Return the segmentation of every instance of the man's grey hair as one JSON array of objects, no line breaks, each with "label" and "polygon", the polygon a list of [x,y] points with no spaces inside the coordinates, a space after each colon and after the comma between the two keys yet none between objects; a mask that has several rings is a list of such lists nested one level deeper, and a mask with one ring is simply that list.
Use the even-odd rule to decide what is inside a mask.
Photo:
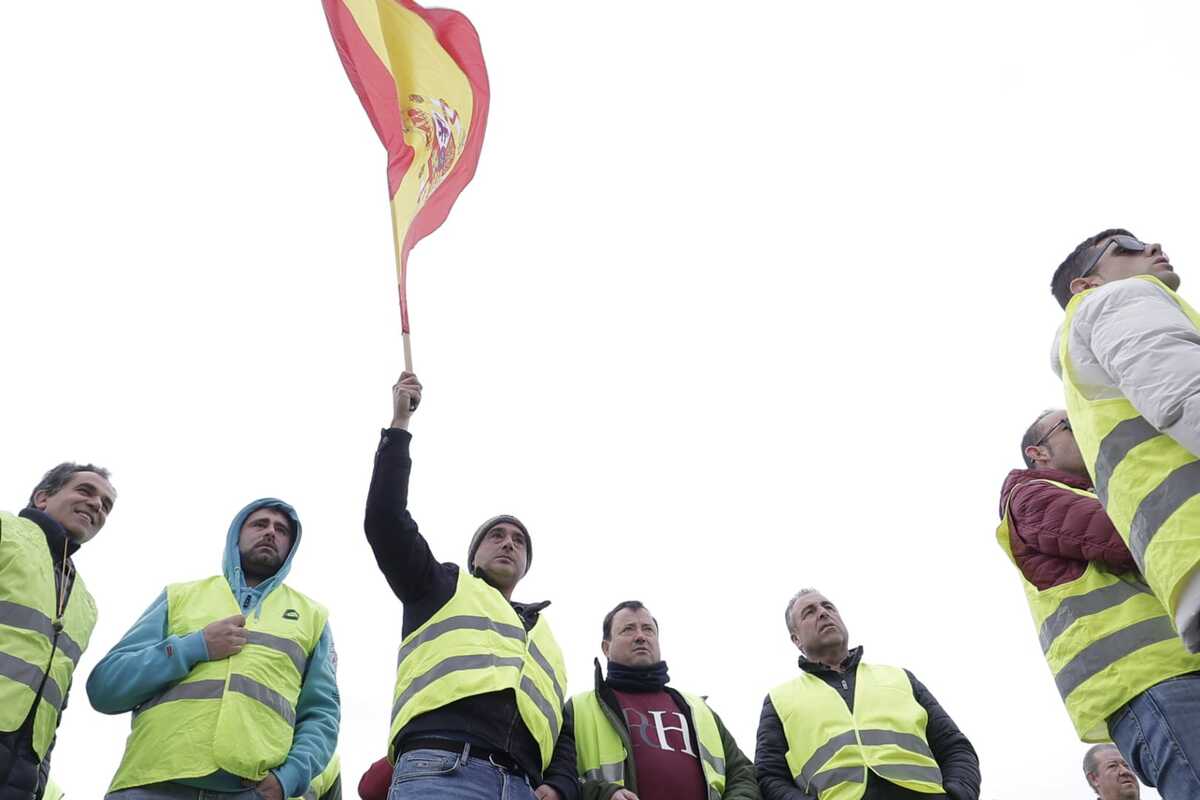
[{"label": "man's grey hair", "polygon": [[792,613],[794,606],[801,596],[820,591],[812,587],[807,587],[800,590],[790,598],[787,604],[785,612],[785,622],[790,633],[794,631],[792,623]]},{"label": "man's grey hair", "polygon": [[1034,469],[1036,465],[1032,458],[1027,455],[1026,450],[1033,445],[1041,438],[1043,431],[1043,423],[1047,416],[1059,410],[1053,408],[1042,411],[1025,432],[1021,440],[1021,455],[1027,468]]},{"label": "man's grey hair", "polygon": [[1117,749],[1115,745],[1111,743],[1102,743],[1091,746],[1085,753],[1083,759],[1083,770],[1086,778],[1098,773],[1098,752],[1108,749]]},{"label": "man's grey hair", "polygon": [[81,472],[92,472],[107,480],[111,478],[108,469],[91,464],[80,464],[72,462],[63,462],[50,469],[34,488],[30,495],[28,506],[34,508],[35,498],[38,493],[44,491],[49,495],[53,495],[63,488],[74,474]]}]

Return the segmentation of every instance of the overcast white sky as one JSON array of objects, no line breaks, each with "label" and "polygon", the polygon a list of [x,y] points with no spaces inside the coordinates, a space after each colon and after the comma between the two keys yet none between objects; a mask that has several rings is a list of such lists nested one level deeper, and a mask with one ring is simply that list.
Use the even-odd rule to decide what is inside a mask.
[{"label": "overcast white sky", "polygon": [[[479,170],[445,225],[411,254],[410,298],[416,366],[427,393],[414,423],[412,509],[440,559],[461,560],[475,524],[501,510],[524,518],[536,547],[533,568],[516,599],[553,599],[549,617],[567,656],[573,692],[589,688],[602,615],[619,600],[641,598],[657,615],[674,685],[707,694],[749,755],[765,691],[796,673],[782,608],[797,587],[816,584],[835,600],[869,659],[908,667],[928,685],[980,751],[986,800],[1090,797],[1079,768],[1081,752],[1041,656],[1015,574],[994,541],[998,491],[1032,415],[1062,400],[1047,354],[1060,311],[1046,290],[1052,269],[1082,237],[1116,224],[1165,245],[1189,292],[1200,250],[1196,228],[1198,12],[1187,2],[578,3],[459,0],[480,32],[492,82],[492,112]],[[82,679],[166,584],[217,572],[226,525],[246,500],[275,494],[296,504],[307,532],[289,582],[330,606],[340,662],[346,788],[385,750],[401,608],[378,573],[360,526],[372,457],[401,361],[383,151],[343,72],[317,2],[195,3],[8,3],[0,30],[0,269],[0,336],[8,366],[1,417],[0,507],[17,510],[44,469],[66,458],[108,465],[120,496],[106,529],[76,559],[101,609],[60,733],[53,772],[74,800],[100,797],[118,763],[129,722],[90,709]]]}]

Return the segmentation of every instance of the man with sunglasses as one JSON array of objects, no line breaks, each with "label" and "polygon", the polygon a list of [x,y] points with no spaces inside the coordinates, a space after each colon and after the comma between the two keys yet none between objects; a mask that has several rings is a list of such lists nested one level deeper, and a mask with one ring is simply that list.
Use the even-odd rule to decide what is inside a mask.
[{"label": "man with sunglasses", "polygon": [[1019,572],[1041,647],[1068,713],[1082,742],[1114,741],[1141,779],[1169,800],[1200,797],[1200,779],[1190,765],[1200,763],[1200,656],[1189,654],[1173,631],[1166,610],[1141,579],[1134,559],[1098,500],[1065,411],[1058,409],[1043,412],[1026,431],[1020,447],[1027,468],[1010,471],[1001,490],[998,543]]},{"label": "man with sunglasses", "polygon": [[[1056,268],[1050,288],[1067,315],[1054,346],[1053,367],[1063,380],[1070,422],[1083,462],[1096,485],[1096,494],[1131,553],[1150,588],[1168,610],[1175,629],[1192,652],[1200,652],[1200,458],[1200,315],[1175,292],[1180,282],[1160,244],[1142,242],[1125,229],[1109,229],[1085,240]],[[1155,640],[1172,635],[1168,626],[1141,632]]]}]

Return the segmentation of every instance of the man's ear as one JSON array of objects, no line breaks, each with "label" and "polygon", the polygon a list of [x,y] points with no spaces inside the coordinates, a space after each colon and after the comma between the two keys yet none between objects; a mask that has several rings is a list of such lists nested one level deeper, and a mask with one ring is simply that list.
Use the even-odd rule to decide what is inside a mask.
[{"label": "man's ear", "polygon": [[802,649],[801,643],[796,633],[792,632],[790,635],[791,640],[795,646],[803,652],[803,647]]},{"label": "man's ear", "polygon": [[45,510],[49,498],[53,494],[45,490],[38,490],[33,496],[32,505],[39,510]]},{"label": "man's ear", "polygon": [[602,640],[601,649],[603,654],[607,659],[609,651],[610,642],[607,640]]},{"label": "man's ear", "polygon": [[1072,295],[1081,293],[1089,289],[1095,288],[1104,284],[1105,282],[1103,278],[1094,274],[1076,278],[1072,280],[1069,286]]},{"label": "man's ear", "polygon": [[1047,460],[1048,456],[1044,447],[1031,445],[1025,448],[1025,455],[1036,464],[1040,461]]}]

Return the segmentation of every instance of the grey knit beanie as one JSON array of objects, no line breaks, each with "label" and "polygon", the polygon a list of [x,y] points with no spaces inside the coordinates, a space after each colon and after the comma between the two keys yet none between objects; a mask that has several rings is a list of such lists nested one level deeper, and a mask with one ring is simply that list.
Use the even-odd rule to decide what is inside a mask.
[{"label": "grey knit beanie", "polygon": [[524,576],[532,564],[532,543],[530,535],[524,523],[512,515],[501,514],[488,519],[479,526],[472,538],[468,550],[466,566],[469,573],[474,574],[474,557],[485,535],[496,525],[502,523],[509,523],[519,528],[525,534],[526,552],[527,559]]}]

